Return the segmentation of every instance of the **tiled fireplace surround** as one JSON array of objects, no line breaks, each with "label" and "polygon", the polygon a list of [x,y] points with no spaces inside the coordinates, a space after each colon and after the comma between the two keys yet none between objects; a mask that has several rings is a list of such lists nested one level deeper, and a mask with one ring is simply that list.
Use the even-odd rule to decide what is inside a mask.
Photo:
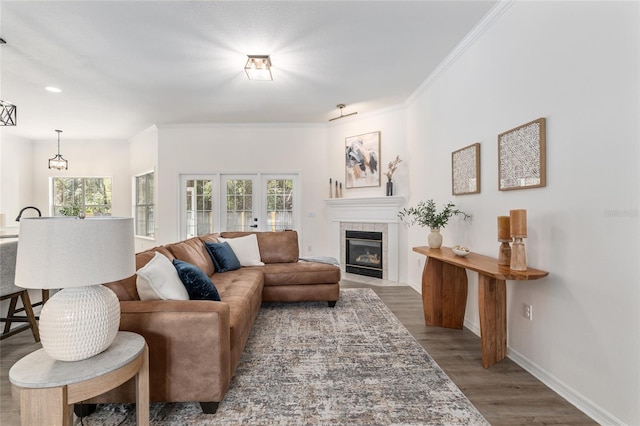
[{"label": "tiled fireplace surround", "polygon": [[398,281],[398,228],[399,224],[398,213],[400,207],[405,201],[404,197],[396,196],[386,197],[344,198],[330,199],[326,201],[330,209],[332,256],[340,260],[341,268],[345,270],[345,235],[347,230],[382,232],[383,236],[383,280]]}]

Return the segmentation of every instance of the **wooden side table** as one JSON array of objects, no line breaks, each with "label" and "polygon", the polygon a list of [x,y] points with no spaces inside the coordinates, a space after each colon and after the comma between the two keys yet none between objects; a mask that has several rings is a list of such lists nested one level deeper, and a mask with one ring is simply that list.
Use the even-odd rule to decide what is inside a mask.
[{"label": "wooden side table", "polygon": [[116,339],[107,350],[89,359],[72,362],[59,361],[51,358],[41,349],[26,356],[13,365],[9,372],[10,380],[20,396],[22,425],[55,425],[72,426],[73,412],[71,405],[99,395],[120,385],[136,375],[136,408],[138,425],[149,425],[149,381],[148,348],[143,337],[132,332],[118,332]]},{"label": "wooden side table", "polygon": [[444,246],[436,250],[422,245],[422,247],[413,247],[413,251],[425,255],[428,259],[424,267],[422,279],[422,293],[425,324],[449,328],[462,329],[465,315],[468,283],[466,269],[472,270],[479,273],[478,294],[483,367],[488,368],[506,357],[507,347],[506,286],[506,280],[536,280],[547,276],[548,272],[530,268],[525,271],[513,271],[507,266],[500,266],[497,259],[473,253],[465,257],[456,256],[450,248]]}]

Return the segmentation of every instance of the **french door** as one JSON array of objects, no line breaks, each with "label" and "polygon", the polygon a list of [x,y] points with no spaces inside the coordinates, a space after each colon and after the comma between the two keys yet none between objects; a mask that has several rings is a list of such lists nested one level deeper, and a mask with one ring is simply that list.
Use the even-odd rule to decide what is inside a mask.
[{"label": "french door", "polygon": [[243,231],[260,230],[262,224],[259,191],[258,176],[254,175],[222,175],[221,184],[221,191],[223,195],[221,202],[221,222],[225,231]]},{"label": "french door", "polygon": [[181,180],[181,237],[185,239],[214,232],[215,225],[214,202],[218,198],[215,193],[215,184],[217,180],[215,176],[207,175],[182,175]]},{"label": "french door", "polygon": [[188,175],[181,175],[181,237],[188,238],[213,232],[232,231],[276,231],[288,229],[297,229],[300,222],[300,211],[298,175],[294,173],[282,174],[247,173],[243,174]]}]

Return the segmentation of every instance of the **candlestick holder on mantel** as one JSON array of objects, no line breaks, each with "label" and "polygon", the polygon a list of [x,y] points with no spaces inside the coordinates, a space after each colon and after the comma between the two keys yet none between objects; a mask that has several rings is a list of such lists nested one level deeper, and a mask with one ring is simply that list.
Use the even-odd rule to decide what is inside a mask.
[{"label": "candlestick holder on mantel", "polygon": [[513,246],[511,252],[510,269],[517,271],[526,271],[527,269],[526,254],[525,245],[522,239],[527,237],[527,211],[524,209],[510,210],[510,225],[511,235],[514,239]]},{"label": "candlestick holder on mantel", "polygon": [[342,183],[337,180],[334,181],[332,178],[329,178],[329,199],[337,198],[341,198],[343,197],[342,188],[343,187]]}]

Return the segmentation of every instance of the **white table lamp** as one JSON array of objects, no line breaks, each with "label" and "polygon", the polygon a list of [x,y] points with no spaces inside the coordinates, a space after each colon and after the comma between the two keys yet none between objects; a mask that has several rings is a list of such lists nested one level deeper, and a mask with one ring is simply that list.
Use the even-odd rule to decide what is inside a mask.
[{"label": "white table lamp", "polygon": [[115,294],[101,284],[129,277],[135,274],[135,258],[133,224],[133,218],[105,217],[80,219],[68,217],[35,217],[21,219],[16,266],[15,283],[18,287],[40,289],[61,289],[44,304],[40,314],[40,335],[44,351],[52,358],[63,361],[76,361],[92,357],[107,349],[113,341],[119,328],[120,316],[119,302]]}]

